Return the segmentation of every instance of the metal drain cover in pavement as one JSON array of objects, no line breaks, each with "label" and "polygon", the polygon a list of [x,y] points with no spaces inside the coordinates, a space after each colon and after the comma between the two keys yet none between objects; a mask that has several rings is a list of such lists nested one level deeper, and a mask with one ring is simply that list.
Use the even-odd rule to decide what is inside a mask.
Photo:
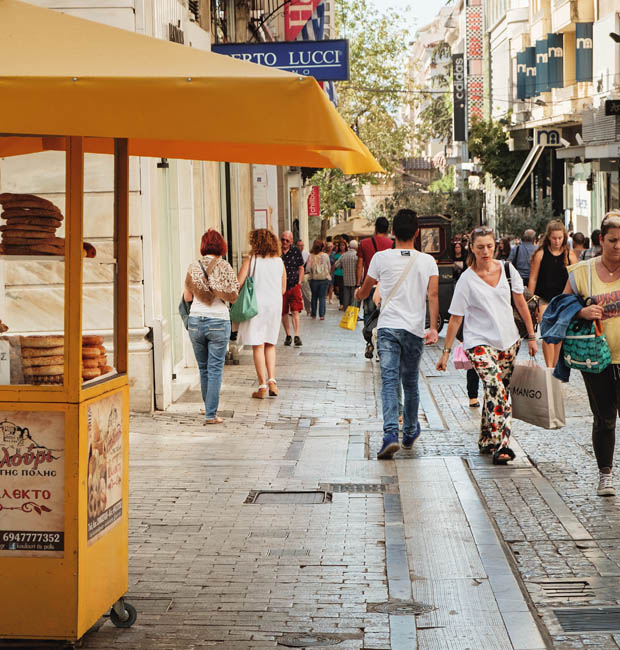
[{"label": "metal drain cover in pavement", "polygon": [[550,602],[566,601],[564,602],[589,600],[595,597],[595,593],[588,581],[584,579],[580,580],[563,580],[546,579],[537,582],[543,592],[543,597],[546,602]]},{"label": "metal drain cover in pavement", "polygon": [[376,483],[372,484],[368,483],[329,483],[325,484],[321,483],[319,486],[320,488],[333,493],[381,493],[396,490],[396,486],[392,484]]},{"label": "metal drain cover in pavement", "polygon": [[367,613],[383,613],[397,615],[415,615],[428,613],[437,609],[433,606],[414,601],[404,601],[395,599],[388,602],[382,603],[367,603]]},{"label": "metal drain cover in pavement", "polygon": [[308,634],[310,635],[281,637],[277,642],[278,644],[286,647],[301,648],[320,646],[329,646],[341,643],[345,639],[341,636],[325,634]]},{"label": "metal drain cover in pavement", "polygon": [[259,491],[251,490],[244,503],[249,504],[259,504],[263,505],[280,504],[317,504],[330,503],[332,499],[332,495],[324,490],[314,491]]},{"label": "metal drain cover in pavement", "polygon": [[553,612],[565,633],[613,632],[620,632],[620,607],[594,607],[590,608],[574,608],[552,609]]}]

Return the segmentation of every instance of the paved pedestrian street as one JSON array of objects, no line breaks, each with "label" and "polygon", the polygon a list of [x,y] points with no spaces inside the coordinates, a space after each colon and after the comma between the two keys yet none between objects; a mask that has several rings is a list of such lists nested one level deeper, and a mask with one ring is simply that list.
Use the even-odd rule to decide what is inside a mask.
[{"label": "paved pedestrian street", "polygon": [[239,366],[226,366],[220,408],[227,421],[222,425],[203,427],[198,382],[165,413],[131,416],[130,588],[126,599],[138,608],[138,622],[130,629],[117,629],[106,619],[85,637],[84,648],[249,650],[254,648],[331,647],[341,650],[467,650],[611,649],[620,647],[619,610],[605,610],[620,603],[620,517],[615,498],[595,497],[597,473],[590,443],[590,417],[581,379],[574,376],[566,391],[567,428],[547,431],[515,422],[516,462],[499,468],[477,454],[476,439],[479,411],[468,407],[463,370],[440,374],[433,369],[442,344],[426,350],[420,376],[422,435],[411,451],[399,451],[392,461],[376,461],[381,436],[379,364],[365,359],[361,333],[338,329],[339,312],[331,306],[324,322],[302,317],[303,348],[278,346],[279,397],[260,401],[249,398],[256,381],[250,350],[242,351]]}]

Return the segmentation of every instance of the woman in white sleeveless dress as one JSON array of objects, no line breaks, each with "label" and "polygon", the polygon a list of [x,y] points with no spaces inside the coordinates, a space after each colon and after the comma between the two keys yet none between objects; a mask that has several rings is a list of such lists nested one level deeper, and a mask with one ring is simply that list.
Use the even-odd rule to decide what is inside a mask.
[{"label": "woman in white sleeveless dress", "polygon": [[286,289],[286,275],[284,265],[280,256],[280,244],[275,234],[266,229],[258,229],[250,232],[249,238],[251,249],[249,257],[245,258],[238,275],[239,285],[243,285],[249,275],[253,277],[258,309],[258,314],[252,318],[239,324],[238,341],[244,345],[252,345],[253,355],[259,385],[257,390],[251,394],[253,398],[264,399],[267,395],[278,396],[276,377],[276,345],[280,329],[282,306],[282,297]]}]

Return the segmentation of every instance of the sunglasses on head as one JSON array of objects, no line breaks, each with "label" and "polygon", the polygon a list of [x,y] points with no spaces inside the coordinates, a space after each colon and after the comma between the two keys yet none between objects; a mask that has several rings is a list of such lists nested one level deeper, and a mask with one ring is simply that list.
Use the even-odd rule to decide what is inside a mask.
[{"label": "sunglasses on head", "polygon": [[475,228],[472,232],[472,233],[479,234],[489,234],[493,232],[493,229],[487,226],[480,226],[482,227]]},{"label": "sunglasses on head", "polygon": [[603,220],[602,225],[605,225],[609,223],[620,224],[620,215],[607,215]]}]

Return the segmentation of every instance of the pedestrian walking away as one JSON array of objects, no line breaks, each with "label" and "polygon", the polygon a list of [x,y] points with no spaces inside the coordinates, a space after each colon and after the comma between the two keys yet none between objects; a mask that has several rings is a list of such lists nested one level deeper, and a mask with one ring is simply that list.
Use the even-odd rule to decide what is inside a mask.
[{"label": "pedestrian walking away", "polygon": [[293,235],[291,231],[286,231],[281,234],[282,252],[282,259],[286,272],[287,278],[286,291],[283,298],[282,307],[282,322],[285,332],[284,346],[290,346],[292,342],[289,314],[292,322],[295,346],[300,347],[302,343],[300,336],[300,313],[304,309],[301,287],[304,275],[304,262],[302,254],[296,247],[292,246],[293,240]]},{"label": "pedestrian walking away", "polygon": [[601,255],[600,237],[601,231],[598,229],[594,229],[591,234],[591,238],[590,247],[582,252],[580,259],[585,260]]},{"label": "pedestrian walking away", "polygon": [[[529,289],[540,298],[540,309],[539,320],[541,319],[550,300],[564,291],[568,277],[567,266],[577,263],[577,258],[570,248],[568,242],[568,236],[564,224],[558,220],[553,220],[548,223],[544,237],[538,249],[532,257],[529,284]],[[547,367],[556,367],[562,344],[553,344],[543,341],[543,353]]]},{"label": "pedestrian walking away", "polygon": [[[375,235],[360,242],[358,246],[357,287],[361,286],[363,279],[367,276],[370,263],[373,257],[376,253],[393,247],[394,243],[392,239],[387,236],[389,225],[387,218],[383,217],[378,217],[375,223]],[[363,309],[364,313],[363,318],[366,327],[376,308],[372,299],[374,291],[374,286],[368,297],[364,300]],[[365,353],[365,357],[369,359],[373,359],[374,345],[369,341],[367,341]]]},{"label": "pedestrian walking away", "polygon": [[326,298],[331,278],[330,271],[331,265],[329,257],[325,251],[325,245],[320,239],[314,241],[307,264],[308,272],[310,280],[311,296],[311,317],[315,320],[317,313],[317,306],[320,320],[324,320],[326,309]]},{"label": "pedestrian walking away", "polygon": [[615,445],[615,434],[617,414],[620,407],[620,209],[608,213],[601,224],[600,235],[601,256],[589,259],[569,268],[569,278],[564,293],[575,293],[585,300],[591,299],[592,303],[577,312],[577,318],[588,320],[600,320],[611,352],[611,364],[600,373],[582,372],[593,417],[592,434],[592,443],[599,471],[599,480],[597,491],[598,496],[613,496],[617,493],[613,483],[613,460]]},{"label": "pedestrian walking away", "polygon": [[484,389],[482,412],[478,445],[480,452],[493,454],[493,464],[505,464],[516,457],[509,445],[511,430],[511,408],[508,389],[520,343],[519,333],[515,323],[511,301],[511,286],[513,301],[527,328],[529,353],[534,357],[537,352],[537,343],[530,314],[523,294],[524,286],[521,277],[512,264],[508,264],[511,281],[510,285],[502,262],[494,259],[495,242],[492,228],[480,227],[472,232],[469,259],[469,267],[458,280],[449,310],[451,314],[441,357],[436,367],[440,371],[445,371],[453,343],[464,318],[463,345],[473,367],[478,374]]},{"label": "pedestrian walking away", "polygon": [[356,286],[357,276],[356,278],[358,244],[356,240],[352,240],[349,244],[349,249],[335,262],[334,268],[343,270],[343,282],[342,287],[343,295],[342,304],[344,311],[353,303],[353,296]]},{"label": "pedestrian walking away", "polygon": [[511,249],[508,261],[512,263],[522,278],[525,285],[527,285],[529,281],[531,262],[532,257],[536,250],[536,246],[534,242],[536,235],[535,231],[531,229],[526,229],[523,234],[521,243]]},{"label": "pedestrian walking away", "polygon": [[340,266],[336,267],[336,264],[341,257],[348,251],[348,244],[345,239],[341,239],[338,244],[338,249],[333,258],[332,271],[332,276],[334,284],[334,292],[335,292],[340,304],[339,311],[344,310],[343,301],[344,285],[343,270]]},{"label": "pedestrian walking away", "polygon": [[189,265],[185,279],[184,292],[184,299],[191,303],[188,321],[188,332],[199,370],[202,398],[205,405],[205,424],[218,424],[224,421],[217,414],[226,352],[231,330],[228,303],[234,303],[238,296],[239,286],[236,274],[230,265],[223,257],[227,251],[227,245],[221,234],[211,228],[202,236],[200,250],[202,257]]},{"label": "pedestrian walking away", "polygon": [[252,393],[252,398],[263,399],[268,395],[274,397],[278,395],[276,375],[276,345],[279,333],[283,299],[286,290],[287,276],[280,254],[280,249],[277,238],[269,229],[258,229],[250,232],[250,255],[244,259],[238,277],[241,286],[251,273],[254,283],[254,290],[259,310],[257,315],[239,325],[238,338],[241,344],[252,346],[254,363],[258,381],[258,389]]},{"label": "pedestrian walking away", "polygon": [[438,268],[433,256],[415,251],[413,242],[418,230],[417,214],[413,210],[404,209],[398,211],[393,220],[393,231],[396,238],[396,248],[380,251],[373,255],[363,285],[355,293],[355,300],[367,299],[375,285],[380,282],[381,309],[378,322],[377,347],[381,367],[383,422],[383,443],[377,459],[390,459],[399,448],[399,414],[398,401],[399,379],[402,379],[404,399],[402,445],[403,449],[410,449],[420,434],[420,425],[418,419],[419,397],[418,383],[420,362],[424,345],[436,343],[438,336],[437,330],[432,327],[425,334],[426,302],[428,298],[431,324],[437,322],[439,312],[438,293]]}]

